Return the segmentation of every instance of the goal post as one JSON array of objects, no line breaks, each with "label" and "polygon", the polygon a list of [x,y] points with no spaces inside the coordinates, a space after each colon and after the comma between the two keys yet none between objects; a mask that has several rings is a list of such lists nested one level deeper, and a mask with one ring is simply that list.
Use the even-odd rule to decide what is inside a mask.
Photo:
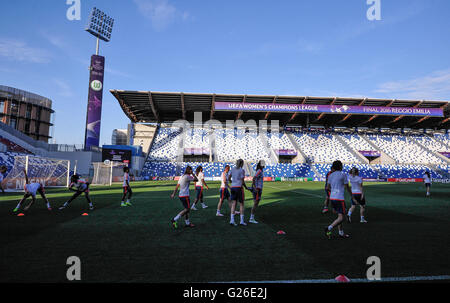
[{"label": "goal post", "polygon": [[70,161],[68,160],[54,159],[28,155],[26,156],[14,156],[14,165],[5,178],[3,185],[5,189],[14,191],[19,190],[23,190],[25,182],[25,176],[24,171],[26,171],[30,183],[40,183],[44,185],[44,187],[66,187],[69,185],[70,173]]},{"label": "goal post", "polygon": [[111,186],[113,182],[119,182],[123,181],[123,168],[127,166],[126,164],[112,161],[107,161],[103,162],[93,162],[94,174],[92,182],[93,185],[107,185]]}]

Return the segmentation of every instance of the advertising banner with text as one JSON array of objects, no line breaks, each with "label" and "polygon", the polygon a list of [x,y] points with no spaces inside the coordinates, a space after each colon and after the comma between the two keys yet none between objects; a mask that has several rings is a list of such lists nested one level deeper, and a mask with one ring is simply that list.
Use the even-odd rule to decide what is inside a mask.
[{"label": "advertising banner with text", "polygon": [[88,150],[93,146],[99,147],[101,121],[102,105],[103,87],[104,75],[105,57],[94,55],[91,58],[90,74],[89,87],[88,102],[88,106],[86,124],[85,145],[85,149]]},{"label": "advertising banner with text", "polygon": [[360,106],[336,105],[295,104],[284,104],[262,103],[223,102],[215,102],[215,111],[236,111],[263,112],[310,113],[350,114],[384,115],[389,115],[394,116],[398,115],[413,116],[422,116],[443,117],[443,110],[439,108],[423,108],[401,107]]}]

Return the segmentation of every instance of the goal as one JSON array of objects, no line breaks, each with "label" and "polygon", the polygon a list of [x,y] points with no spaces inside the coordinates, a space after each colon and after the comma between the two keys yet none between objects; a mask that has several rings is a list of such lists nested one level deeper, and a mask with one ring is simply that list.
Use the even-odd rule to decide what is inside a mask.
[{"label": "goal", "polygon": [[40,183],[44,185],[44,187],[67,187],[69,183],[70,173],[70,160],[53,159],[35,156],[14,156],[14,164],[4,181],[3,185],[5,189],[14,191],[19,190],[23,190],[25,182],[25,176],[24,171],[26,171],[30,183]]},{"label": "goal", "polygon": [[123,168],[127,166],[126,164],[117,162],[109,161],[103,162],[93,162],[94,174],[92,182],[93,185],[107,185],[111,186],[113,182],[123,182]]}]

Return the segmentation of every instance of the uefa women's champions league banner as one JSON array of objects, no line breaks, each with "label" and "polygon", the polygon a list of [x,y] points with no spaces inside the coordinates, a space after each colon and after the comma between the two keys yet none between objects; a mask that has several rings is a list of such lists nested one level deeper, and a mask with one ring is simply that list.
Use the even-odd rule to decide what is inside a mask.
[{"label": "uefa women's champions league banner", "polygon": [[85,149],[89,151],[92,146],[99,146],[101,120],[102,103],[103,89],[104,74],[105,58],[102,56],[94,55],[91,57],[90,76],[89,87],[88,104],[86,128],[85,143]]},{"label": "uefa women's champions league banner", "polygon": [[215,111],[243,111],[266,112],[281,112],[294,113],[298,112],[307,113],[319,113],[342,114],[366,114],[370,115],[374,114],[379,115],[394,115],[417,116],[424,116],[443,117],[443,110],[439,108],[427,108],[395,107],[359,106],[335,105],[294,104],[284,104],[262,103],[223,102],[215,102]]}]

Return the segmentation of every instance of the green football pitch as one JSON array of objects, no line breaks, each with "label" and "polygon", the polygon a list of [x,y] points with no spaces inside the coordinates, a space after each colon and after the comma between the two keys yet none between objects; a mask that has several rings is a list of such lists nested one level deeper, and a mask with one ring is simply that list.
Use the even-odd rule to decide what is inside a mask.
[{"label": "green football pitch", "polygon": [[[175,182],[132,182],[134,193],[131,207],[120,208],[121,184],[110,187],[93,187],[91,193],[96,209],[90,213],[84,197],[78,197],[67,210],[56,210],[72,193],[64,189],[48,189],[47,194],[54,208],[52,212],[47,211],[41,198],[23,218],[11,214],[22,194],[11,193],[0,197],[0,282],[66,282],[67,258],[75,255],[81,259],[81,278],[83,282],[211,282],[331,279],[341,274],[354,278],[366,278],[368,256],[378,256],[381,260],[381,277],[438,276],[450,274],[449,256],[450,252],[450,185],[433,184],[431,198],[426,198],[423,184],[365,184],[365,190],[368,203],[367,224],[359,223],[357,210],[352,224],[345,223],[345,231],[352,236],[348,239],[338,239],[336,229],[331,240],[325,237],[323,229],[337,216],[333,213],[321,214],[324,197],[323,183],[302,183],[290,182],[266,183],[256,218],[261,224],[233,227],[229,225],[229,208],[225,202],[222,210],[226,217],[215,217],[219,183],[210,183],[210,190],[205,191],[205,201],[209,208],[191,212],[191,219],[196,228],[185,228],[182,219],[177,230],[169,222],[182,208],[179,199],[169,199]],[[250,194],[246,192],[246,222],[253,203]],[[280,230],[286,231],[286,235],[277,235]],[[191,190],[191,201],[195,194]],[[86,211],[90,215],[82,216]]]}]

